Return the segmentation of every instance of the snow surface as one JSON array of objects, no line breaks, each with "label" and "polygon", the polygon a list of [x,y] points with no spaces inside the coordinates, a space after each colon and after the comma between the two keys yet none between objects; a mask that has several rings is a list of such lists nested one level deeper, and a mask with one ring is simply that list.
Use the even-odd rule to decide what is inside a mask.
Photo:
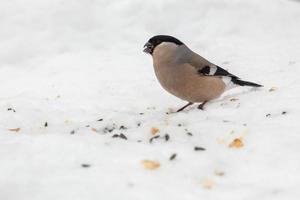
[{"label": "snow surface", "polygon": [[[275,199],[300,199],[300,169],[300,113],[300,87],[299,80],[300,68],[300,2],[284,0],[229,0],[185,1],[91,0],[87,1],[79,0],[70,1],[56,0],[46,1],[24,0],[12,0],[0,2],[0,152],[0,200],[105,199],[126,199],[130,200],[153,199],[193,200],[198,199],[262,200]],[[265,85],[264,89],[237,88],[228,92],[221,98],[208,104],[203,112],[194,106],[181,113],[165,114],[171,109],[177,109],[186,103],[164,92],[154,76],[151,57],[142,52],[142,45],[155,34],[168,34],[178,37],[196,52],[244,79]],[[160,163],[160,168],[152,170],[145,169],[142,160],[152,160]],[[236,138],[240,138],[245,146],[231,149],[228,145]],[[150,142],[152,126],[158,128],[161,137]],[[204,147],[206,151],[194,151],[195,146]],[[126,136],[127,140],[112,135],[121,133]],[[178,155],[173,161],[168,160],[173,153]],[[163,137],[166,133],[171,137],[168,142]],[[272,87],[276,87],[275,91],[268,91]]]}]

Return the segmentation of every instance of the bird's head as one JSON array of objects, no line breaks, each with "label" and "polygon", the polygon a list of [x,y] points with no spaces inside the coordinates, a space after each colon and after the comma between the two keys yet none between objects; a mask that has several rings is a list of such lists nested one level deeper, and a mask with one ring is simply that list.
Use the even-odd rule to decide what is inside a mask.
[{"label": "bird's head", "polygon": [[182,42],[174,37],[166,35],[158,35],[149,39],[147,43],[144,46],[144,52],[152,55],[156,47],[165,42],[173,43],[179,46],[184,44]]}]

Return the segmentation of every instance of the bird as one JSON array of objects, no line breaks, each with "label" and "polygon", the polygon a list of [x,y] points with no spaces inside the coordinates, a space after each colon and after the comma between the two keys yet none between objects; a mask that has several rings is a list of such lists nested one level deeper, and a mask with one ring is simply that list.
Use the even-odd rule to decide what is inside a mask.
[{"label": "bird", "polygon": [[206,103],[217,98],[226,91],[237,86],[263,87],[262,85],[252,82],[242,80],[237,76],[230,73],[217,65],[212,63],[193,51],[186,45],[178,39],[172,36],[166,35],[156,35],[149,39],[144,46],[144,52],[152,56],[154,71],[159,82],[164,89],[173,95],[183,100],[189,102],[185,105],[176,111],[179,112],[192,105],[195,103],[200,103],[198,109],[203,110]]}]

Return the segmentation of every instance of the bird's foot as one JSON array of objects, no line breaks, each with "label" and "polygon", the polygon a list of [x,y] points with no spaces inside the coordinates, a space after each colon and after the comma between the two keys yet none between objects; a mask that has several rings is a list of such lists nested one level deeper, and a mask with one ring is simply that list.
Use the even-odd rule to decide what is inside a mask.
[{"label": "bird's foot", "polygon": [[206,101],[205,101],[199,105],[198,108],[198,109],[203,110],[204,110],[204,105],[208,102]]},{"label": "bird's foot", "polygon": [[194,103],[190,102],[184,106],[176,111],[177,112],[179,112],[183,110]]}]

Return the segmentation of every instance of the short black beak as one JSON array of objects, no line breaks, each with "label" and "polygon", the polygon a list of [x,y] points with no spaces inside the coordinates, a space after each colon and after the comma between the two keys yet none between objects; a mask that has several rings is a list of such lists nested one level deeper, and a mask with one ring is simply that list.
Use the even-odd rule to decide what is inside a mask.
[{"label": "short black beak", "polygon": [[153,45],[151,43],[147,42],[144,46],[144,48],[143,52],[150,54],[152,54],[153,49]]}]

